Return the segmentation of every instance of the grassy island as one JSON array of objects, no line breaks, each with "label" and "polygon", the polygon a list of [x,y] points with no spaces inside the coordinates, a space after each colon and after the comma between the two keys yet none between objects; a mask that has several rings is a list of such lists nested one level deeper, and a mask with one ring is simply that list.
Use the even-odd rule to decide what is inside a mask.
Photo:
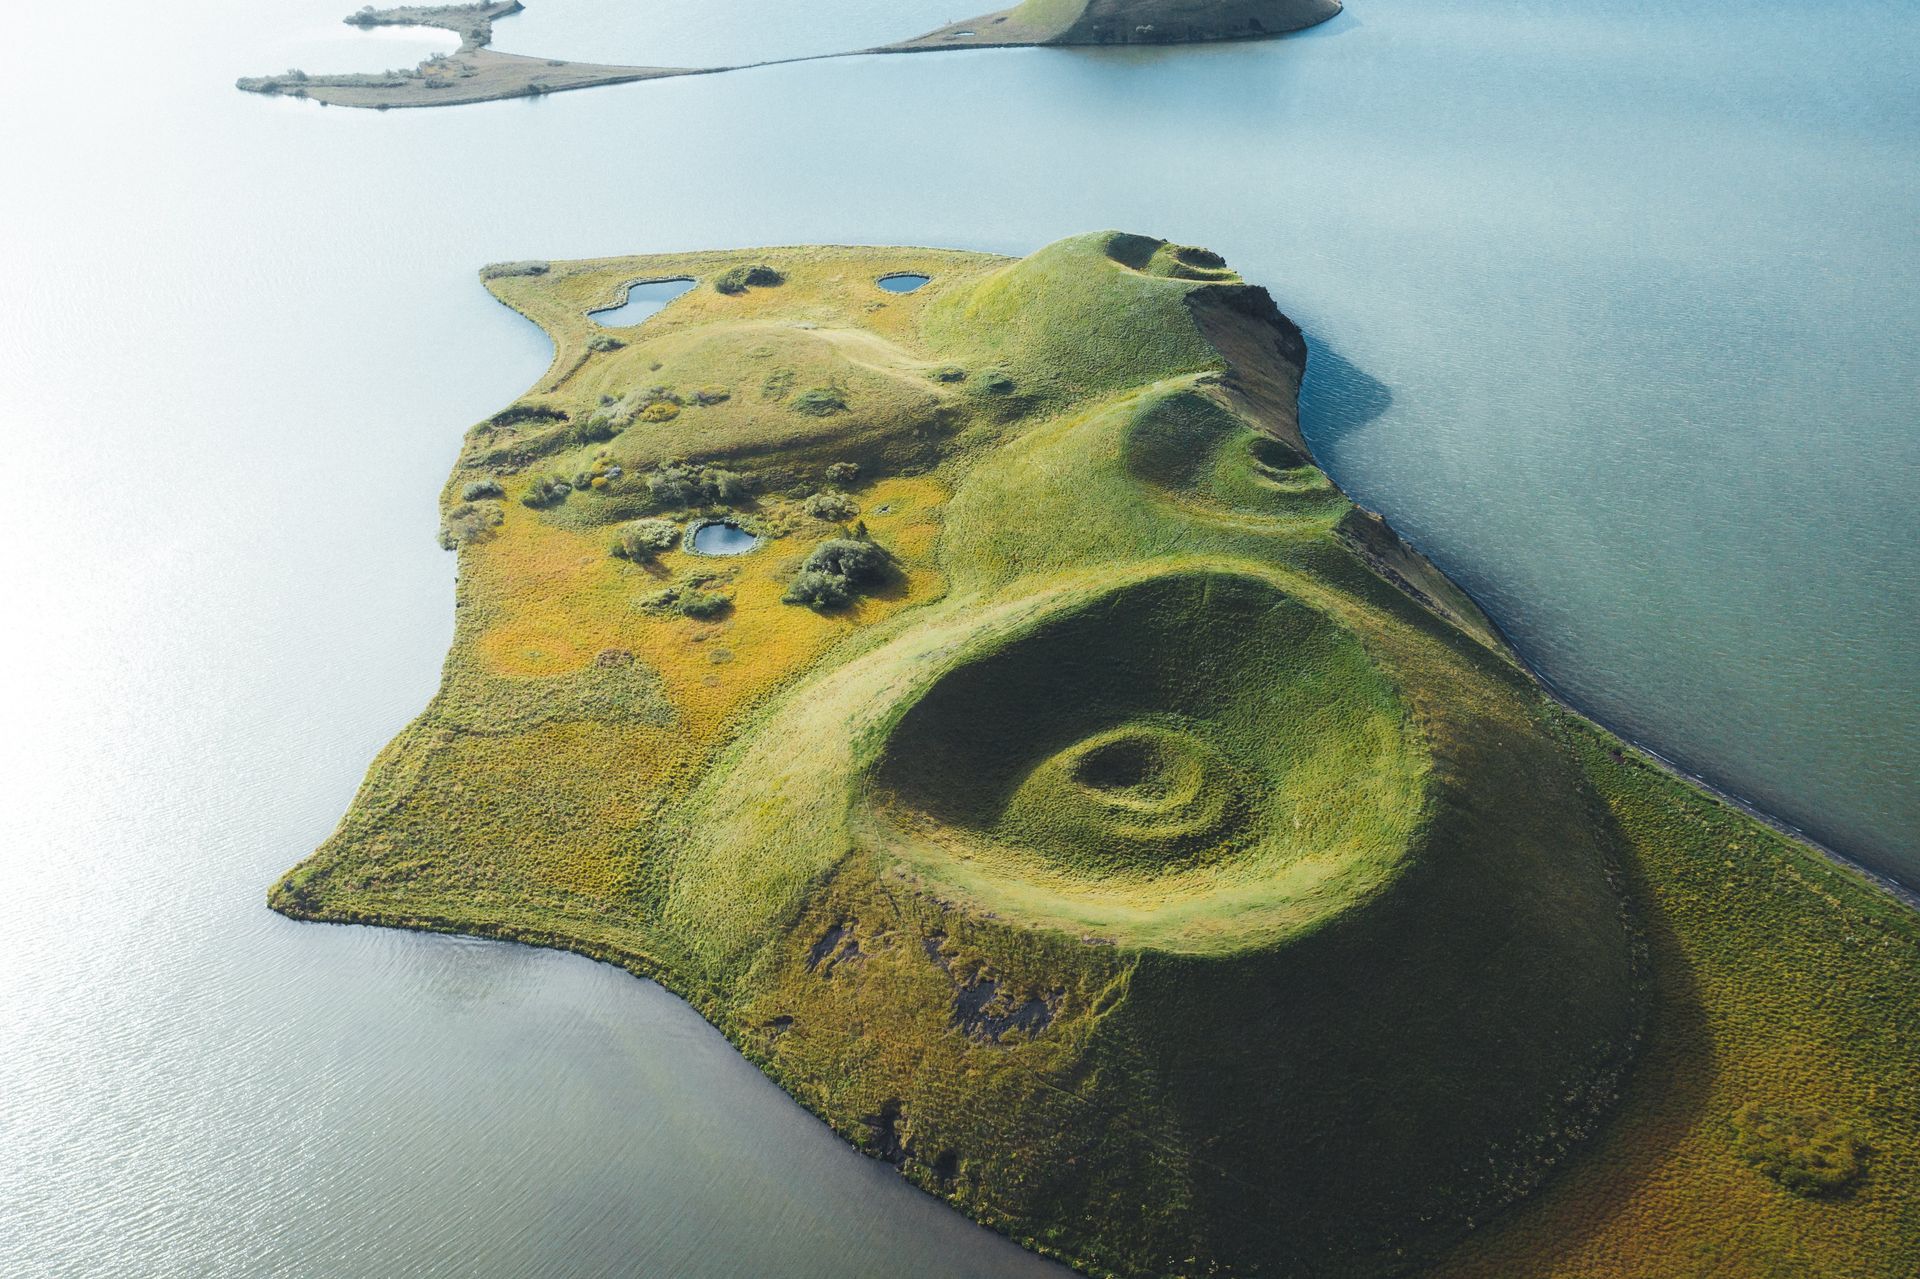
[{"label": "grassy island", "polygon": [[[458,626],[439,694],[380,756],[337,832],[270,893],[286,915],[477,934],[581,951],[667,984],[841,1135],[980,1221],[1091,1274],[1123,1276],[1910,1276],[1920,1271],[1920,919],[1860,878],[1673,776],[1542,694],[1468,597],[1317,469],[1295,415],[1307,344],[1268,296],[1206,250],[1110,232],[1063,241],[1022,260],[927,249],[794,248],[489,267],[486,287],[553,336],[555,360],[535,388],[471,430],[442,498],[444,542],[459,553]],[[588,319],[642,281],[699,282],[642,326],[610,331]],[[697,549],[719,524],[728,554]],[[930,276],[906,294],[876,281]]]},{"label": "grassy island", "polygon": [[[462,41],[454,53],[432,57],[413,69],[314,76],[297,69],[274,75],[240,78],[236,86],[244,91],[314,100],[324,104],[381,109],[454,105],[538,95],[601,85],[741,69],[737,67],[669,67],[596,64],[502,53],[489,48],[493,21],[523,11],[521,0],[482,0],[471,4],[362,8],[344,20],[354,26],[429,26],[453,31]],[[1163,44],[1271,37],[1310,27],[1341,12],[1340,0],[1026,0],[1023,4],[889,45],[843,53],[911,53],[952,49],[1056,45]]]}]

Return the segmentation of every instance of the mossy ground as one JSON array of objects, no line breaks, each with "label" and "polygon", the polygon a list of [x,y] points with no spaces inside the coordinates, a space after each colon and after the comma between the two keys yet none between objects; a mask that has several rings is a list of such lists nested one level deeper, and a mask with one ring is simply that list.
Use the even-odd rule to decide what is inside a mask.
[{"label": "mossy ground", "polygon": [[[1865,884],[1651,767],[1543,698],[1496,646],[1470,601],[1346,501],[1306,457],[1291,413],[1303,344],[1266,299],[1208,253],[1110,233],[1063,242],[1020,262],[933,250],[792,249],[529,265],[489,273],[491,289],[555,336],[555,363],[523,401],[473,429],[443,498],[461,558],[457,633],[439,696],[378,761],[338,832],[272,894],[289,914],[468,931],[584,950],[667,982],[836,1129],[981,1220],[1097,1274],[1912,1275],[1920,1265],[1920,928]],[[820,611],[781,599],[810,548],[849,535],[885,549],[891,569],[844,608]],[[754,553],[719,561],[671,545],[649,560],[608,554],[626,520],[726,518],[765,539]],[[639,279],[703,282],[614,345],[586,317]],[[1859,1173],[1815,1196],[1781,1181],[1781,1152],[1815,1131],[1859,1156]],[[886,294],[874,280],[904,270],[934,277],[915,294]],[[489,480],[483,518],[457,517],[465,490]],[[743,293],[711,287],[748,267],[772,268]],[[662,605],[693,593],[720,603],[703,618]]]}]

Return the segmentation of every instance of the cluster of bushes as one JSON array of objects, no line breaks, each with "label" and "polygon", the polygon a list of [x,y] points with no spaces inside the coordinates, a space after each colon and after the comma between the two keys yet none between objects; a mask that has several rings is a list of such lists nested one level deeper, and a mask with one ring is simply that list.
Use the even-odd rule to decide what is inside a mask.
[{"label": "cluster of bushes", "polygon": [[694,405],[703,407],[716,405],[726,401],[731,398],[729,390],[718,387],[703,387],[692,392],[688,397],[688,402]]},{"label": "cluster of bushes", "polygon": [[670,520],[647,518],[630,522],[619,530],[610,551],[611,556],[635,563],[649,563],[660,553],[673,548],[680,540],[680,529]]},{"label": "cluster of bushes", "polygon": [[953,365],[944,365],[935,368],[929,372],[928,376],[932,380],[943,383],[957,383],[963,381],[966,376],[966,372],[963,368]]},{"label": "cluster of bushes", "polygon": [[609,333],[601,333],[593,335],[586,344],[591,351],[602,353],[610,353],[624,348],[626,344],[623,340]]},{"label": "cluster of bushes", "polygon": [[686,462],[664,462],[646,477],[647,490],[652,500],[661,507],[686,507],[734,502],[749,495],[753,489],[748,476],[724,469],[708,467],[696,468]]},{"label": "cluster of bushes", "polygon": [[848,406],[843,392],[835,387],[816,387],[802,392],[791,400],[791,407],[800,412],[815,416],[823,417],[846,411]]},{"label": "cluster of bushes", "polygon": [[783,596],[785,602],[826,610],[847,606],[862,592],[885,581],[893,572],[891,556],[872,541],[849,538],[836,538],[820,543],[807,557]]},{"label": "cluster of bushes", "polygon": [[462,501],[470,503],[487,499],[498,499],[504,496],[504,492],[497,480],[489,478],[469,483],[463,487],[461,494]]},{"label": "cluster of bushes", "polygon": [[749,266],[734,267],[722,273],[714,282],[715,290],[726,295],[742,295],[751,287],[774,287],[784,283],[784,276],[769,265],[757,264]]},{"label": "cluster of bushes", "polygon": [[845,493],[833,490],[826,490],[807,497],[801,505],[805,513],[815,519],[833,522],[843,522],[852,518],[858,513],[858,504]]},{"label": "cluster of bushes", "polygon": [[825,469],[825,477],[829,484],[843,487],[853,483],[859,478],[860,468],[857,463],[842,461],[829,464]]},{"label": "cluster of bushes", "polygon": [[604,452],[596,456],[590,466],[575,474],[570,485],[575,490],[603,490],[623,476],[625,470],[613,460],[610,454]]},{"label": "cluster of bushes", "polygon": [[550,263],[543,261],[516,261],[489,265],[482,270],[482,278],[487,279],[524,276],[539,276],[550,272]]},{"label": "cluster of bushes", "polygon": [[1810,1197],[1840,1194],[1862,1174],[1862,1143],[1852,1129],[1825,1110],[1762,1106],[1759,1102],[1748,1102],[1732,1118],[1735,1149],[1742,1159],[1793,1193]]},{"label": "cluster of bushes", "polygon": [[538,509],[555,506],[565,501],[573,490],[572,484],[559,475],[548,474],[534,477],[527,490],[520,498],[521,503],[530,508]]},{"label": "cluster of bushes", "polygon": [[652,386],[618,399],[608,394],[601,397],[600,406],[566,433],[567,442],[576,447],[608,440],[631,425],[636,419],[651,422],[665,422],[679,415],[683,400],[668,386]]},{"label": "cluster of bushes", "polygon": [[563,443],[569,447],[580,447],[609,440],[619,431],[611,415],[597,412],[571,424],[563,436]]},{"label": "cluster of bushes", "polygon": [[504,512],[495,501],[464,501],[448,511],[441,528],[440,543],[444,549],[452,550],[487,536],[504,522]]},{"label": "cluster of bushes", "polygon": [[731,607],[731,597],[723,593],[706,589],[702,580],[666,588],[641,599],[641,607],[656,612],[675,612],[687,617],[704,620],[720,616]]}]

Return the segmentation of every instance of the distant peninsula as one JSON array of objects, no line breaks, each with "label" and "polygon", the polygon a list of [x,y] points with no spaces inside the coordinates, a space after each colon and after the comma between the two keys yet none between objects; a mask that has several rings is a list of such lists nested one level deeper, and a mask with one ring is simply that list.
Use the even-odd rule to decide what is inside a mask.
[{"label": "distant peninsula", "polygon": [[1920,916],[1868,882],[1673,774],[1543,693],[1470,597],[1319,469],[1297,418],[1308,343],[1271,297],[1207,249],[1117,231],[1069,238],[1021,259],[935,249],[804,247],[494,265],[485,287],[553,337],[555,358],[535,387],[470,430],[440,500],[442,542],[459,556],[456,627],[438,695],[378,757],[339,829],[268,896],[289,917],[473,934],[581,952],[664,983],[845,1139],[972,1217],[1091,1275],[1641,1279],[1645,1276],[1807,1274],[1906,1279],[1920,1272]]},{"label": "distant peninsula", "polygon": [[[364,8],[344,19],[350,25],[432,27],[453,31],[460,39],[459,47],[408,70],[316,75],[300,70],[237,80],[243,91],[307,99],[329,105],[381,109],[459,105],[666,77],[713,74],[744,67],[673,67],[608,65],[503,53],[491,48],[493,22],[523,10],[521,0],[497,0],[461,5]],[[967,48],[1180,43],[1262,38],[1286,34],[1323,22],[1341,11],[1341,0],[1027,0],[1023,4],[884,46],[778,61],[807,61],[864,54],[929,52]]]}]

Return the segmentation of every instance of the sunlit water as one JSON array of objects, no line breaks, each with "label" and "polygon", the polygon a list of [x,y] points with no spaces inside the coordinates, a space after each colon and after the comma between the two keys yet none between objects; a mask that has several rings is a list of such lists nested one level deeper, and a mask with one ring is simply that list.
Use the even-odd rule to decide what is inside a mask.
[{"label": "sunlit water", "polygon": [[603,327],[616,328],[633,327],[661,310],[670,302],[696,286],[695,280],[677,279],[637,282],[628,286],[622,304],[588,313],[592,319]]},{"label": "sunlit water", "polygon": [[[285,922],[263,909],[265,886],[330,831],[372,755],[430,696],[452,625],[452,561],[435,547],[435,499],[465,425],[508,402],[545,368],[546,340],[482,292],[473,270],[486,261],[808,241],[948,244],[1017,253],[1074,231],[1116,225],[1209,245],[1273,291],[1315,340],[1307,424],[1323,460],[1472,588],[1560,688],[1625,729],[1875,864],[1919,878],[1920,655],[1913,567],[1920,131],[1910,61],[1920,21],[1900,3],[1588,6],[1364,0],[1317,33],[1283,42],[1161,52],[987,52],[822,62],[452,110],[369,114],[236,94],[232,77],[289,67],[390,66],[427,50],[334,25],[346,2],[208,0],[128,28],[100,6],[38,5],[8,16],[4,77],[0,411],[11,468],[0,524],[7,573],[0,862],[0,1274],[991,1276],[1045,1270],[842,1146],[659,989],[583,960],[495,945]],[[504,47],[661,62],[688,52],[592,48],[588,0],[534,0]],[[879,40],[966,13],[816,4],[812,51]],[[640,8],[697,35],[692,0]],[[795,6],[765,6],[768,40]]]},{"label": "sunlit water", "polygon": [[759,545],[759,538],[733,525],[716,522],[701,525],[694,531],[691,542],[693,551],[703,555],[724,557],[740,555],[751,551]]}]

